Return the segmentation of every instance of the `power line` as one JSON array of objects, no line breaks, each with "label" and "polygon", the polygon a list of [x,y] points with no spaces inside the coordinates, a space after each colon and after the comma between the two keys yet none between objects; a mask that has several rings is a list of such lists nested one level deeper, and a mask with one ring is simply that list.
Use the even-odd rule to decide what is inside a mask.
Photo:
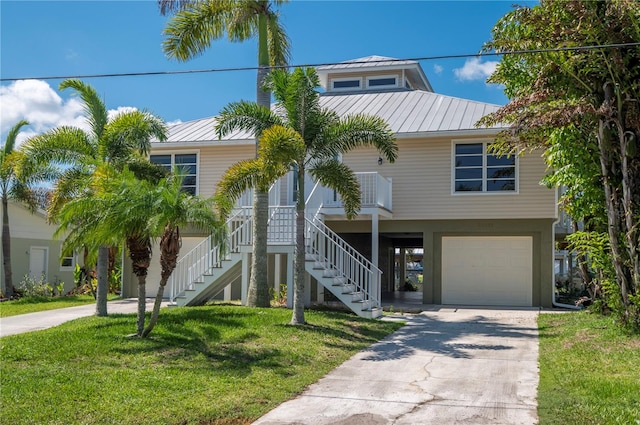
[{"label": "power line", "polygon": [[[401,59],[389,58],[377,60],[363,61],[334,62],[296,65],[276,66],[270,68],[288,68],[315,67],[354,64],[368,64],[386,62],[423,61],[466,58],[477,57],[491,57],[507,55],[562,52],[567,51],[583,51],[601,49],[636,47],[640,46],[640,42],[635,42],[631,43],[622,43],[587,46],[559,47],[560,48],[516,50],[512,51],[478,53],[474,54],[454,54]],[[47,80],[70,79],[82,79],[116,77],[152,76],[155,75],[169,75],[190,74],[257,70],[260,67],[252,66],[254,67],[243,67],[215,68],[195,70],[159,71],[140,72],[96,74],[61,76],[20,77],[8,78],[0,78],[0,82],[7,82],[30,79]]]}]

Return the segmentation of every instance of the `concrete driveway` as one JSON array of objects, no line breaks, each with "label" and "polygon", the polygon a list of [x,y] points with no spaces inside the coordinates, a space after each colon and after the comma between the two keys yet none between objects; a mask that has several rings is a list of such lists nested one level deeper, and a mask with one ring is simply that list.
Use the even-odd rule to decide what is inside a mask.
[{"label": "concrete driveway", "polygon": [[538,346],[537,309],[489,309],[434,307],[432,311],[426,311],[414,316],[402,316],[407,325],[387,338],[352,357],[296,398],[277,407],[254,423],[262,425],[289,424],[375,425],[390,424],[493,424],[537,424]]}]

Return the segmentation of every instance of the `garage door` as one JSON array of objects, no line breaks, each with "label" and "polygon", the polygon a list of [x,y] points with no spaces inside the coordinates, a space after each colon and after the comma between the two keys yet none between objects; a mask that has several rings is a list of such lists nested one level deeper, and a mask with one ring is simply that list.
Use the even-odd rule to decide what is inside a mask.
[{"label": "garage door", "polygon": [[442,237],[442,304],[481,305],[512,306],[532,306],[532,237]]}]

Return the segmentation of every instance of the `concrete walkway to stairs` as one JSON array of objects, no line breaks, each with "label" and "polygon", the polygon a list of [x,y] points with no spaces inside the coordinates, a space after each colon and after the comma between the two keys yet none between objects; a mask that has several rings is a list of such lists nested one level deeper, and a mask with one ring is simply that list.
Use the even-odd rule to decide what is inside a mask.
[{"label": "concrete walkway to stairs", "polygon": [[[527,425],[537,423],[538,348],[537,309],[512,309],[400,305],[397,301],[394,310],[403,312],[383,319],[406,321],[406,326],[379,342],[360,352],[311,386],[299,396],[280,405],[253,424],[260,425],[308,425],[458,424]],[[94,304],[4,318],[0,319],[0,336],[4,336],[52,327],[69,320],[95,314]],[[138,305],[135,298],[108,302],[108,313],[134,313]],[[423,311],[417,314],[403,313],[420,306]],[[147,310],[151,310],[153,300],[148,299]]]}]

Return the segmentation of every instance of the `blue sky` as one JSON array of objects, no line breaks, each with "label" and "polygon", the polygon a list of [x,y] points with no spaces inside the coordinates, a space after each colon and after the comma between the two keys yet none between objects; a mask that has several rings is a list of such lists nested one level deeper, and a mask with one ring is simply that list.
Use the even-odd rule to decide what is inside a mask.
[{"label": "blue sky", "polygon": [[[254,67],[257,62],[257,40],[238,43],[217,40],[204,55],[184,63],[167,59],[161,49],[162,31],[169,18],[160,15],[155,1],[1,1],[0,6],[0,75],[3,79],[133,72]],[[313,64],[337,62],[372,55],[400,58],[416,58],[477,53],[489,38],[491,29],[498,19],[512,9],[512,1],[321,1],[294,0],[280,8],[281,18],[292,42],[292,64]],[[227,103],[242,99],[255,100],[255,71],[233,71],[199,74],[84,79],[100,93],[110,111],[128,107],[147,109],[170,123],[216,115]],[[3,143],[8,129],[22,118],[33,124],[20,135],[19,140],[61,124],[82,125],[82,110],[70,92],[57,91],[60,79],[0,82],[0,134]],[[503,105],[507,100],[499,87],[485,84],[485,80],[498,59],[494,57],[426,60],[421,64],[435,91],[447,95]]]}]

